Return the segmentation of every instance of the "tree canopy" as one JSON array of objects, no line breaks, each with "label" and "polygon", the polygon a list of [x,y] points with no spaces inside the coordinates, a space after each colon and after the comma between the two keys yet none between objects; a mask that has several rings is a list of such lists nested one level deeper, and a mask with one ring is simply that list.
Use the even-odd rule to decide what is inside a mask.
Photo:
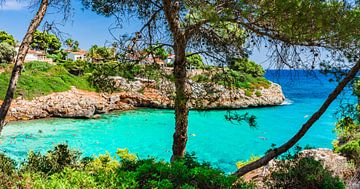
[{"label": "tree canopy", "polygon": [[112,48],[104,47],[100,47],[96,45],[93,45],[89,50],[88,54],[86,55],[90,58],[95,62],[104,61],[104,62],[114,60],[116,59],[116,49]]},{"label": "tree canopy", "polygon": [[50,54],[54,54],[58,52],[58,51],[61,47],[62,46],[60,40],[56,35],[45,32],[47,31],[42,32],[38,30],[36,30],[36,32],[34,34],[34,38],[31,44],[31,48],[35,49],[36,50],[42,50]]},{"label": "tree canopy", "polygon": [[8,33],[4,31],[0,31],[0,43],[7,43],[12,46],[15,46],[16,44],[14,37],[10,34],[8,34]]},{"label": "tree canopy", "polygon": [[3,43],[0,43],[0,64],[5,63],[11,63],[14,58],[16,54],[16,52],[14,48],[14,47],[9,44],[5,42],[1,42]]}]

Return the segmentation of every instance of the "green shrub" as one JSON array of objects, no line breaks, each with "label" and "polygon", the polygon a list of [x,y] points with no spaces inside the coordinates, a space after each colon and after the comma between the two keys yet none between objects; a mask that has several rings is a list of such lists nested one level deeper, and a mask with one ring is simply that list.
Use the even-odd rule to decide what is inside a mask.
[{"label": "green shrub", "polygon": [[254,77],[262,77],[265,73],[264,69],[259,65],[254,62],[249,60],[250,59],[245,58],[241,59],[235,58],[230,61],[229,62],[229,68],[233,70],[248,74],[250,74]]},{"label": "green shrub", "polygon": [[249,90],[245,90],[245,95],[249,97],[251,97],[253,95],[253,91]]},{"label": "green shrub", "polygon": [[92,64],[86,61],[78,60],[76,61],[66,61],[63,65],[67,70],[70,73],[76,76],[80,76],[84,74],[84,73],[90,69],[91,69],[90,66]]},{"label": "green shrub", "polygon": [[333,177],[331,173],[322,166],[320,162],[313,159],[314,158],[307,157],[303,158],[297,158],[292,160],[280,161],[270,175],[265,179],[267,187],[274,188],[295,188],[293,189],[302,188],[313,188],[340,189],[345,188],[344,183],[337,177]]},{"label": "green shrub", "polygon": [[93,177],[89,174],[85,172],[72,169],[68,168],[65,168],[62,172],[58,173],[56,173],[48,177],[43,177],[42,175],[34,173],[29,174],[29,173],[25,174],[24,176],[24,180],[27,180],[28,186],[30,185],[31,188],[59,188],[70,189],[95,188],[93,189],[98,188],[96,183]]},{"label": "green shrub", "polygon": [[16,167],[15,161],[7,157],[3,154],[0,154],[0,173],[2,173],[6,175],[11,175],[15,170],[15,165]]},{"label": "green shrub", "polygon": [[194,154],[186,154],[184,159],[170,163],[162,161],[158,161],[152,158],[146,159],[140,159],[134,155],[129,153],[128,149],[118,149],[116,157],[111,157],[109,153],[97,157],[84,159],[79,162],[79,153],[68,149],[67,145],[58,145],[52,150],[48,151],[45,155],[31,152],[26,162],[22,165],[20,169],[15,169],[9,158],[2,158],[0,163],[5,162],[10,162],[10,164],[6,163],[3,165],[11,165],[6,168],[13,175],[2,178],[0,172],[0,184],[9,188],[115,188],[182,188],[187,189],[200,188],[254,188],[254,185],[239,180],[234,176],[225,174],[221,171],[213,168],[207,163],[199,163]]},{"label": "green shrub", "polygon": [[22,165],[22,171],[27,172],[40,173],[49,174],[58,173],[62,171],[65,167],[73,167],[77,165],[80,157],[80,153],[77,151],[70,150],[66,144],[60,144],[56,146],[55,146],[53,150],[50,150],[44,155],[38,152],[36,153],[32,151],[29,153],[27,161]]},{"label": "green shrub", "polygon": [[259,97],[263,95],[262,94],[260,91],[256,91],[255,94],[258,98]]},{"label": "green shrub", "polygon": [[335,147],[335,152],[339,153],[343,155],[349,159],[353,161],[354,161],[355,164],[359,165],[360,163],[360,139],[356,140],[353,140],[346,143],[338,147]]}]

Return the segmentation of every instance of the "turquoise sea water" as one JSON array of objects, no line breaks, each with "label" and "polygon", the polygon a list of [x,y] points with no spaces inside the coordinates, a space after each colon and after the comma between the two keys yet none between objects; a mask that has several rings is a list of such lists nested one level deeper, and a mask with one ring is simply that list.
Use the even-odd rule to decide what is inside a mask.
[{"label": "turquoise sea water", "polygon": [[[265,75],[268,79],[281,84],[288,101],[282,106],[237,110],[238,113],[249,113],[257,117],[257,128],[249,128],[247,124],[235,125],[227,122],[224,117],[226,110],[200,112],[191,110],[189,118],[189,137],[187,151],[196,153],[198,158],[209,162],[214,166],[229,172],[236,170],[235,163],[240,160],[246,160],[252,155],[262,155],[274,144],[280,145],[290,138],[322,103],[336,84],[328,82],[328,78],[318,74],[315,78],[302,71],[293,72],[285,71],[280,72],[270,71]],[[151,156],[160,159],[169,160],[171,155],[172,135],[174,131],[174,112],[170,110],[141,109],[133,111],[122,112],[104,115],[102,119],[94,120],[60,119],[52,119],[12,123],[5,127],[0,140],[0,150],[18,161],[24,160],[29,150],[40,151],[44,152],[50,149],[56,144],[66,142],[71,147],[82,151],[84,156],[89,156],[108,152],[113,153],[119,148],[128,148],[132,153],[136,153],[141,157]],[[336,120],[334,115],[340,100],[337,100],[301,141],[300,145],[304,146],[308,144],[315,147],[321,147],[332,148],[331,142],[335,139],[335,135],[332,131]]]}]

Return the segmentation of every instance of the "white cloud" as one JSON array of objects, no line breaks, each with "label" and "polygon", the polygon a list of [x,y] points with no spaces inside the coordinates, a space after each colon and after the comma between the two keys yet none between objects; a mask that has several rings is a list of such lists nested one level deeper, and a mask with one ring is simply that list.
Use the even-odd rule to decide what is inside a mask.
[{"label": "white cloud", "polygon": [[0,4],[0,10],[20,10],[24,8],[25,8],[25,4],[22,2],[18,0],[5,0],[5,4],[4,2],[1,6]]}]

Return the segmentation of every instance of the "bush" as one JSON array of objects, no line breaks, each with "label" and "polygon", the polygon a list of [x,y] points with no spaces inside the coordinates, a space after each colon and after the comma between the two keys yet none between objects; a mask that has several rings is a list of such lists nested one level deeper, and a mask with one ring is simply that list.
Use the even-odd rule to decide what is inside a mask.
[{"label": "bush", "polygon": [[253,95],[253,91],[249,90],[245,90],[245,95],[249,97],[251,97]]},{"label": "bush", "polygon": [[9,43],[4,42],[0,42],[0,64],[7,64],[11,63],[11,62],[15,56],[16,54],[16,52],[13,46],[8,44]]},{"label": "bush", "polygon": [[270,86],[270,82],[264,78],[262,77],[255,77],[250,74],[246,73],[242,73],[238,71],[226,69],[222,72],[218,72],[212,77],[212,81],[218,84],[223,85],[228,87],[232,87],[248,89],[257,89],[262,87],[265,88],[269,88]]},{"label": "bush", "polygon": [[[237,179],[235,176],[225,174],[219,170],[211,168],[208,163],[199,163],[193,154],[187,154],[184,159],[170,163],[162,161],[157,161],[153,158],[145,159],[139,159],[134,155],[130,154],[127,149],[119,149],[117,152],[117,157],[111,157],[108,153],[91,159],[87,158],[86,161],[78,161],[79,154],[71,150],[65,145],[59,145],[54,148],[56,149],[48,151],[44,156],[39,153],[30,153],[29,158],[19,171],[20,177],[8,177],[7,184],[2,186],[10,188],[182,188],[186,189],[195,188],[254,188],[254,184],[249,184]],[[82,166],[79,165],[84,162],[87,163]],[[0,179],[0,184],[5,181]]]},{"label": "bush", "polygon": [[31,188],[55,188],[76,189],[87,188],[91,189],[91,188],[95,189],[98,188],[94,179],[91,175],[85,172],[72,169],[68,168],[65,168],[62,172],[54,174],[49,177],[43,177],[42,175],[34,173],[32,174],[26,173],[28,174],[24,174],[24,180],[27,180],[27,185],[31,184]]},{"label": "bush", "polygon": [[264,69],[259,65],[254,62],[249,60],[246,58],[241,59],[235,58],[229,62],[229,68],[233,70],[238,71],[242,73],[250,74],[254,77],[262,77],[265,73]]},{"label": "bush", "polygon": [[335,147],[335,152],[339,153],[343,155],[354,162],[356,165],[360,165],[360,139],[356,140],[353,140],[346,143],[338,147]]},{"label": "bush", "polygon": [[320,162],[308,157],[298,158],[292,160],[288,160],[280,161],[270,175],[265,180],[267,186],[271,188],[293,188],[295,189],[299,188],[317,189],[315,188],[338,189],[345,188],[344,183],[337,177],[333,177],[331,173],[322,166]]},{"label": "bush", "polygon": [[10,188],[13,186],[14,186],[18,179],[17,175],[14,174],[16,170],[15,169],[15,161],[5,156],[4,154],[0,154],[0,188]]},{"label": "bush", "polygon": [[62,171],[65,167],[72,167],[76,166],[80,157],[80,153],[77,151],[70,150],[66,144],[59,144],[52,150],[50,150],[44,155],[38,152],[36,153],[32,151],[29,153],[27,161],[22,166],[22,171],[27,172],[40,173],[49,174],[58,173]]},{"label": "bush", "polygon": [[84,74],[89,68],[90,67],[90,63],[86,61],[78,60],[76,61],[66,61],[63,65],[67,70],[70,73],[76,76],[80,76]]},{"label": "bush", "polygon": [[15,170],[15,165],[16,167],[15,161],[7,157],[3,154],[0,154],[0,173],[2,173],[6,175],[11,175]]}]

